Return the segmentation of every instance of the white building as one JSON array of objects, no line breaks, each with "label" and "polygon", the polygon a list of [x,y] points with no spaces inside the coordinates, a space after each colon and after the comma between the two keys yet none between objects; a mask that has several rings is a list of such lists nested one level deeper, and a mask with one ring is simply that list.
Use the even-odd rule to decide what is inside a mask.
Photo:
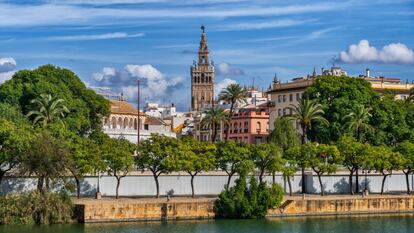
[{"label": "white building", "polygon": [[151,134],[155,133],[165,135],[171,137],[176,137],[175,133],[171,131],[171,125],[169,125],[160,119],[155,117],[149,116],[139,111],[139,122],[138,119],[138,110],[134,106],[127,102],[123,100],[111,100],[111,113],[108,118],[104,118],[103,123],[103,131],[111,137],[116,138],[123,137],[132,142],[135,143],[137,142],[138,130],[138,126],[140,133],[140,140],[144,140],[150,137]]}]

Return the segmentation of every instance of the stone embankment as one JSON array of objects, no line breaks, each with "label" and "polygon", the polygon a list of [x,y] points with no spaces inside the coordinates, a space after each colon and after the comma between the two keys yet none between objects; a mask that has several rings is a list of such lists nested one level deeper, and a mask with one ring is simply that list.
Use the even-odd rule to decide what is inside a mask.
[{"label": "stone embankment", "polygon": [[[157,199],[153,198],[127,198],[123,199],[104,199],[100,200],[88,199],[77,200],[76,203],[79,222],[102,222],[127,221],[175,220],[184,219],[206,219],[215,217],[213,208],[215,198],[174,198],[168,201],[164,198]],[[301,197],[303,196],[286,197],[281,207],[276,209],[269,210],[268,217],[301,216],[330,215],[363,214],[404,213],[414,212],[414,196],[398,196],[394,195],[384,196],[374,195],[369,197],[351,196],[329,196],[325,197],[313,196]]]}]

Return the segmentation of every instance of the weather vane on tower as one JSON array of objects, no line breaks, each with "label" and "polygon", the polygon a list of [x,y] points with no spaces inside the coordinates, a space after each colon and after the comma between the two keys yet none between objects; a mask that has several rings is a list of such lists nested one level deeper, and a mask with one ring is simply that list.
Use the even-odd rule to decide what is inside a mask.
[{"label": "weather vane on tower", "polygon": [[205,33],[205,26],[203,24],[201,27],[202,32]]}]

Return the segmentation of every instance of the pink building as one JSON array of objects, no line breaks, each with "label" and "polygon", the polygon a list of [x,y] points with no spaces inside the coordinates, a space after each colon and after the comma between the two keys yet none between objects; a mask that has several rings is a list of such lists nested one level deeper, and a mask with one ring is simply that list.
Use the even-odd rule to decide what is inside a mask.
[{"label": "pink building", "polygon": [[229,130],[229,139],[250,144],[266,143],[268,138],[269,132],[269,113],[267,105],[264,107],[258,106],[253,108],[244,108],[240,109],[238,113],[234,113],[230,121],[229,128],[224,127],[223,131],[223,135],[225,135],[227,130]]}]

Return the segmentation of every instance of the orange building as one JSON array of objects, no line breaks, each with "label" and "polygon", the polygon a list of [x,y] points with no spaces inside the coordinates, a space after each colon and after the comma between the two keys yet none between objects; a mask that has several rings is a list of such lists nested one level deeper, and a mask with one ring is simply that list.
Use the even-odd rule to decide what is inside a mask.
[{"label": "orange building", "polygon": [[269,108],[266,103],[255,107],[248,108],[244,108],[240,109],[238,113],[234,113],[230,121],[229,127],[225,126],[223,130],[223,138],[228,130],[229,130],[229,139],[250,144],[266,143],[268,139],[269,131]]}]

